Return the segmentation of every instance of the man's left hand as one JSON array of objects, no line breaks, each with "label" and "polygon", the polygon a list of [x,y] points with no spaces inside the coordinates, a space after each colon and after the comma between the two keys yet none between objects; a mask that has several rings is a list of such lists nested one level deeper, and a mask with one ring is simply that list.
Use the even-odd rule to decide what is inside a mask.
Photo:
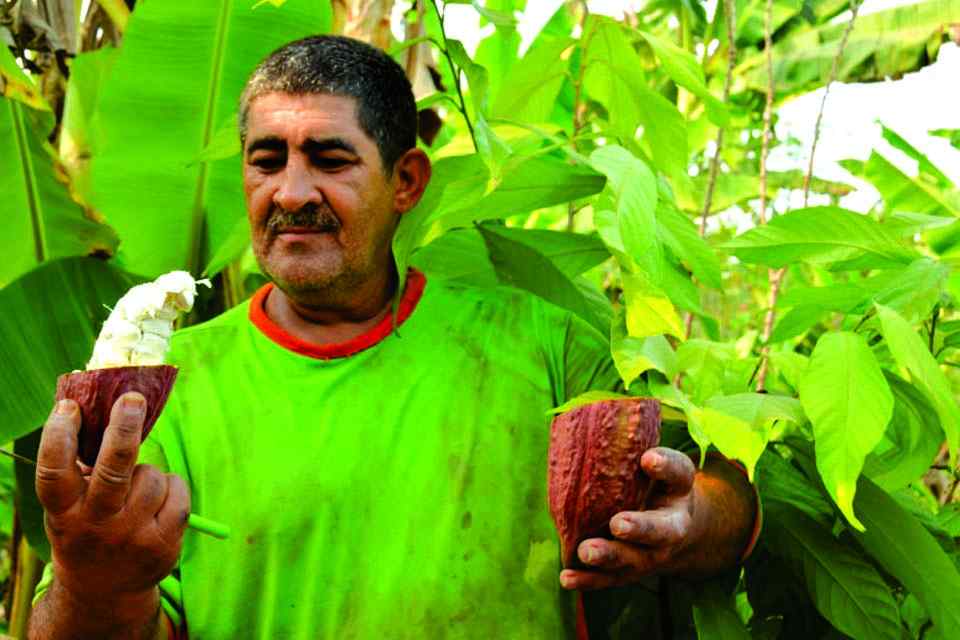
[{"label": "man's left hand", "polygon": [[696,525],[704,514],[698,514],[695,486],[697,471],[691,459],[681,452],[663,446],[646,451],[641,458],[641,466],[652,482],[646,511],[621,511],[610,520],[610,529],[616,540],[589,538],[578,545],[578,557],[589,569],[583,570],[563,570],[560,575],[561,584],[567,589],[594,590],[631,584],[647,576],[679,573],[689,569],[689,549],[696,547],[702,528]]}]

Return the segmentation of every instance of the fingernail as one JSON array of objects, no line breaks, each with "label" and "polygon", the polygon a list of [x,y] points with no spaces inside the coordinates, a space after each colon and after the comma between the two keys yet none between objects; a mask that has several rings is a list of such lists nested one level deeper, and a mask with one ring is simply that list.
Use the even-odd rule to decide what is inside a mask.
[{"label": "fingernail", "polygon": [[128,394],[124,396],[123,403],[123,409],[127,415],[134,416],[140,415],[143,411],[145,402],[143,397],[138,394]]},{"label": "fingernail", "polygon": [[611,522],[611,532],[617,536],[629,535],[634,529],[633,524],[627,520],[622,518]]},{"label": "fingernail", "polygon": [[560,581],[562,586],[566,588],[570,588],[574,585],[574,581],[571,575],[564,572],[560,574]]},{"label": "fingernail", "polygon": [[58,402],[55,409],[55,412],[60,415],[68,415],[73,413],[75,404],[73,400],[67,399],[63,399]]},{"label": "fingernail", "polygon": [[592,546],[588,546],[585,552],[584,562],[588,564],[595,564],[603,561],[606,554],[602,549]]}]

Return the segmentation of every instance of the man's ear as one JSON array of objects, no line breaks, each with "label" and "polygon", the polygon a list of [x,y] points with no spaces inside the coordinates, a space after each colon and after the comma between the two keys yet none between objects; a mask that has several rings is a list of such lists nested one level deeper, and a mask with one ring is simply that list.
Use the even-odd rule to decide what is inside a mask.
[{"label": "man's ear", "polygon": [[421,198],[429,182],[432,172],[430,160],[426,153],[419,149],[413,148],[405,152],[397,161],[394,166],[393,177],[395,183],[394,206],[397,213],[405,213],[414,208]]}]

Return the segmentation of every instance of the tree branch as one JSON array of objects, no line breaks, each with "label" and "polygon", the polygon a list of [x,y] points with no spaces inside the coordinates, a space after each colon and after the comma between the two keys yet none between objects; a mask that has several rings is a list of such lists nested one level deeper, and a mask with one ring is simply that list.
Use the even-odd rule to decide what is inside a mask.
[{"label": "tree branch", "polygon": [[[836,78],[842,57],[851,32],[852,32],[861,2],[857,0],[850,0],[851,17],[845,29],[833,61],[815,123],[814,134],[807,171],[804,177],[803,188],[804,207],[808,206],[809,193],[813,170],[815,153],[821,131],[821,124],[830,87]],[[756,392],[764,392],[769,362],[769,343],[775,317],[775,307],[786,273],[786,267],[769,271],[770,290],[768,300],[768,305],[763,324],[761,364],[757,379]],[[769,37],[770,25],[769,16],[765,28],[765,39]],[[772,62],[768,62],[768,71],[772,80]],[[768,0],[767,9],[770,13],[770,0]]]}]

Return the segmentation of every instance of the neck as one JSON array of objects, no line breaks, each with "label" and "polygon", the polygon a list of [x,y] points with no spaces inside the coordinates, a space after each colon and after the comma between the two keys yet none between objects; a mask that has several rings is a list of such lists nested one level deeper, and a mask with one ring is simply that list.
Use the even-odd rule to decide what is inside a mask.
[{"label": "neck", "polygon": [[345,342],[365,333],[378,324],[390,311],[392,299],[397,289],[397,277],[392,269],[378,277],[370,279],[343,295],[314,295],[308,298],[299,297],[276,286],[270,291],[265,304],[265,311],[269,318],[288,333],[306,342],[317,344],[332,344]]}]

